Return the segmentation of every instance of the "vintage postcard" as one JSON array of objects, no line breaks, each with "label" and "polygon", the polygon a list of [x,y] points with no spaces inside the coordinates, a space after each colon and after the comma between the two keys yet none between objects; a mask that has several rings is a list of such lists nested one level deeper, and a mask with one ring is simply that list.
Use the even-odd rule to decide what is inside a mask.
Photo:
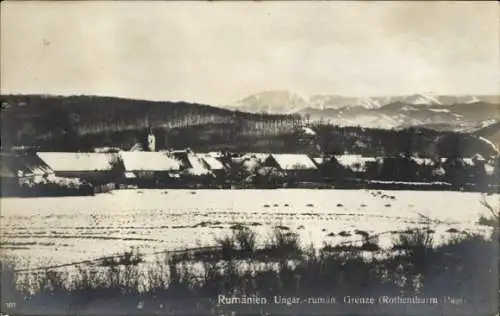
[{"label": "vintage postcard", "polygon": [[1,315],[455,315],[491,316],[499,313],[500,119],[500,8],[497,2],[247,1],[4,1],[1,5],[1,154],[1,217],[0,221]]}]

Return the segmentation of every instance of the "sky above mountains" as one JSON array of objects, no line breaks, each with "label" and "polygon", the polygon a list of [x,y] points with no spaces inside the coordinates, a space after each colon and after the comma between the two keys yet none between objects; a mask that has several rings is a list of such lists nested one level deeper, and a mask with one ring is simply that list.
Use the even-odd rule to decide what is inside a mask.
[{"label": "sky above mountains", "polygon": [[447,94],[498,94],[500,85],[498,71],[500,67],[499,40],[500,6],[493,2],[445,2],[429,3],[407,2],[318,2],[258,3],[228,2],[177,2],[3,2],[1,13],[1,93],[93,94],[157,100],[181,100],[219,105],[229,104],[248,95],[265,90],[286,89],[305,95],[326,93],[359,96],[412,94],[416,92]]}]

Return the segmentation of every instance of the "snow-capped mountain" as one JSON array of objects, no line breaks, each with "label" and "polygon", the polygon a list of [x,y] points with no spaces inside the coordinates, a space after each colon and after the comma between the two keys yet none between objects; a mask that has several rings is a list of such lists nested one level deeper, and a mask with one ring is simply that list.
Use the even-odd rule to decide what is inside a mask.
[{"label": "snow-capped mountain", "polygon": [[323,121],[338,125],[357,125],[365,127],[392,128],[418,126],[455,130],[467,130],[475,127],[483,122],[500,116],[500,99],[496,96],[481,96],[465,95],[459,96],[441,95],[433,95],[420,93],[406,96],[374,97],[354,97],[331,94],[314,95],[309,98],[284,90],[276,90],[274,91],[267,91],[246,97],[230,107],[237,110],[255,113],[284,114],[298,113],[313,121]]},{"label": "snow-capped mountain", "polygon": [[345,107],[359,107],[367,109],[374,109],[382,107],[382,102],[377,99],[369,97],[360,98],[356,97],[348,97],[337,95],[314,95],[309,98],[308,107],[318,109],[339,109]]},{"label": "snow-capped mountain", "polygon": [[442,103],[435,97],[430,95],[424,94],[415,94],[410,96],[403,98],[402,102],[409,104],[418,106],[421,105],[442,105]]},{"label": "snow-capped mountain", "polygon": [[377,109],[381,107],[382,106],[379,100],[378,100],[371,98],[363,98],[358,100],[360,101],[354,105],[356,106],[360,106],[367,109]]},{"label": "snow-capped mountain", "polygon": [[270,90],[249,96],[240,100],[230,107],[237,110],[254,113],[265,113],[286,114],[298,112],[307,106],[307,101],[299,95],[285,90]]},{"label": "snow-capped mountain", "polygon": [[462,102],[468,104],[472,104],[481,102],[482,101],[478,99],[478,98],[474,96],[471,96],[469,97],[465,100]]}]

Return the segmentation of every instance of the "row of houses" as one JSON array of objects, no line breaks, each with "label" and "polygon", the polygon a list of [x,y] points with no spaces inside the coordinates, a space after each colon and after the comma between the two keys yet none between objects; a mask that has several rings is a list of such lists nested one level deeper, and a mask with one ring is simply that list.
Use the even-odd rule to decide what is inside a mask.
[{"label": "row of houses", "polygon": [[251,174],[263,178],[277,171],[282,178],[304,181],[314,181],[326,178],[334,179],[347,177],[413,181],[417,179],[424,180],[436,179],[451,174],[450,170],[467,169],[474,174],[493,176],[499,162],[489,161],[478,155],[472,158],[456,160],[443,158],[438,160],[412,157],[405,159],[398,157],[387,158],[367,157],[356,155],[341,155],[326,157],[314,157],[304,154],[249,153],[235,154],[216,152],[206,153],[195,153],[190,150],[148,152],[138,151],[122,151],[115,153],[92,153],[50,152],[2,154],[1,173],[2,183],[29,180],[37,182],[49,176],[80,179],[95,185],[103,185],[107,183],[119,183],[125,185],[155,185],[178,182],[224,183],[234,179],[236,171],[242,173],[244,178]]},{"label": "row of houses", "polygon": [[197,154],[187,151],[157,152],[123,151],[116,153],[49,152],[27,153],[4,153],[0,154],[1,162],[1,177],[4,182],[28,179],[35,181],[51,176],[70,178],[77,178],[98,185],[122,180],[132,182],[136,179],[169,177],[177,178],[184,174],[199,177],[217,177],[226,171],[227,166],[223,165],[221,161],[209,154]]}]

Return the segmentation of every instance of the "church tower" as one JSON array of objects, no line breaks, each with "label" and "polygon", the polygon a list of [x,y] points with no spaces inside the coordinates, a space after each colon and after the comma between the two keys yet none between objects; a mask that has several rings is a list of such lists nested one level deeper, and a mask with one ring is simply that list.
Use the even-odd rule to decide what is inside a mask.
[{"label": "church tower", "polygon": [[156,151],[156,141],[155,137],[152,132],[152,129],[150,128],[148,129],[147,144],[148,150],[152,152]]}]

